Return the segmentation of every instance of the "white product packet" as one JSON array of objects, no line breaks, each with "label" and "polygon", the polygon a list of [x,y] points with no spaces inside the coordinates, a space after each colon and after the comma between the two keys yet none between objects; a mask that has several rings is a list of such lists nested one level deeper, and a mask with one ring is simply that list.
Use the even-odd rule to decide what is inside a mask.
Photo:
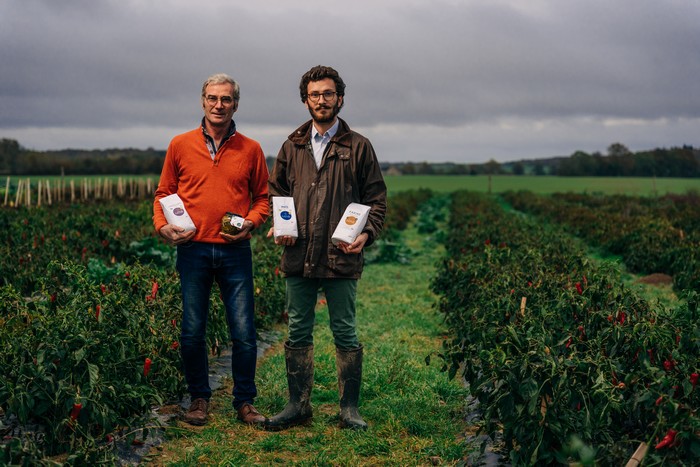
[{"label": "white product packet", "polygon": [[368,219],[370,208],[371,207],[357,203],[351,203],[346,209],[342,217],[331,238],[333,244],[337,246],[339,242],[345,242],[351,245],[364,228]]},{"label": "white product packet", "polygon": [[171,195],[158,199],[163,210],[165,217],[169,224],[173,224],[185,229],[185,231],[196,231],[196,227],[186,210],[182,201],[178,194],[171,194]]},{"label": "white product packet", "polygon": [[272,196],[273,210],[273,234],[275,239],[279,237],[286,236],[297,238],[298,236],[297,221],[293,197],[288,197]]}]

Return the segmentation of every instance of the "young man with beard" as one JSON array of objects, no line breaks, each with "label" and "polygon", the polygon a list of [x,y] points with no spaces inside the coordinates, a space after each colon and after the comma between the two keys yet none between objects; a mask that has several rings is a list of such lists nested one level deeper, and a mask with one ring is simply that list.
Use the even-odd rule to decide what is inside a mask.
[{"label": "young man with beard", "polygon": [[[288,324],[288,337],[285,348],[289,401],[282,411],[265,422],[266,429],[277,430],[310,422],[312,417],[310,398],[313,382],[313,331],[318,290],[322,290],[327,301],[331,328],[334,338],[340,402],[340,426],[354,429],[366,429],[367,425],[360,415],[358,409],[362,373],[363,347],[357,338],[355,305],[357,282],[363,270],[363,249],[375,241],[383,226],[386,209],[386,188],[373,147],[365,137],[353,131],[338,115],[344,103],[345,84],[335,69],[325,66],[315,66],[302,76],[299,96],[313,118],[291,134],[281,147],[270,177],[269,190],[271,196],[294,197],[299,238],[277,237],[276,243],[284,246],[280,267],[286,277]],[[331,237],[349,203],[359,203],[371,207],[367,224],[354,242],[333,245]]]},{"label": "young man with beard", "polygon": [[[192,402],[184,420],[193,425],[204,425],[207,421],[210,395],[206,330],[211,291],[214,280],[218,283],[224,305],[232,347],[233,405],[240,420],[247,424],[260,425],[266,420],[252,405],[257,393],[255,379],[257,353],[250,232],[265,221],[269,213],[267,182],[269,176],[264,154],[259,144],[238,132],[232,118],[238,107],[240,95],[239,85],[228,75],[218,73],[208,78],[202,86],[201,103],[204,113],[200,127],[173,138],[168,148],[154,202],[154,227],[161,237],[177,247],[177,267],[182,288],[183,310],[180,346],[185,376]],[[178,194],[196,227],[196,231],[187,231],[166,221],[159,199],[174,193]],[[222,233],[222,217],[229,211],[245,218],[240,232],[233,234]]]}]

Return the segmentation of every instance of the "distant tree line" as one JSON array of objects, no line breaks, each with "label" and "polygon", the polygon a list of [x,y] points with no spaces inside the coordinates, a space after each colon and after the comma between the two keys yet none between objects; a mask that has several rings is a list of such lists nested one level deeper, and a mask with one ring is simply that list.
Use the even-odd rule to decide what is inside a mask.
[{"label": "distant tree line", "polygon": [[609,146],[607,156],[597,153],[590,154],[580,151],[576,152],[568,158],[561,160],[557,170],[557,175],[570,176],[647,176],[670,177],[700,177],[700,151],[690,146],[686,146],[663,149],[659,148],[649,151],[644,151],[633,153],[620,143]]},{"label": "distant tree line", "polygon": [[[472,164],[421,162],[381,163],[382,169],[386,174],[407,175],[483,175],[490,174],[583,176],[700,177],[700,150],[687,145],[681,147],[661,148],[646,151],[632,152],[620,142],[609,146],[606,154],[577,151],[568,157],[557,157],[500,163],[492,159],[484,163]],[[24,149],[16,140],[3,138],[0,142],[0,174],[23,175],[160,174],[165,154],[165,150],[145,149],[130,149],[81,150],[71,149],[51,151],[37,151]],[[274,156],[267,156],[267,163],[270,168],[275,160]]]},{"label": "distant tree line", "polygon": [[433,174],[448,175],[483,175],[488,174],[499,175],[549,175],[570,176],[683,177],[687,178],[700,177],[700,150],[687,145],[681,147],[661,148],[646,151],[632,152],[623,144],[615,143],[608,147],[607,156],[598,152],[591,154],[579,150],[568,157],[557,157],[500,163],[494,160],[479,164],[431,163],[426,162],[416,163],[387,163],[382,166],[385,173],[408,175],[429,175]]},{"label": "distant tree line", "polygon": [[0,142],[0,174],[17,175],[89,175],[124,174],[160,174],[166,151],[149,148],[145,150],[128,148],[123,149],[87,150],[70,149],[50,151],[37,151],[24,149],[16,140],[2,138]]}]

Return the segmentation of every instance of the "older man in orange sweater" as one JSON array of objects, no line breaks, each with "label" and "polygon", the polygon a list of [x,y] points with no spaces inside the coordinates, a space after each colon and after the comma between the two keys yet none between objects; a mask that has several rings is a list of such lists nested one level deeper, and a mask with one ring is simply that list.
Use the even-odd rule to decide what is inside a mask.
[{"label": "older man in orange sweater", "polygon": [[[240,92],[239,86],[229,75],[215,74],[203,83],[201,99],[204,116],[200,127],[174,137],[168,148],[155,198],[153,222],[159,235],[177,247],[177,265],[182,289],[183,313],[180,345],[185,376],[192,402],[184,418],[189,424],[200,425],[207,423],[209,400],[211,393],[208,378],[208,355],[205,337],[211,289],[214,279],[218,283],[224,303],[232,347],[233,405],[241,422],[258,425],[266,420],[252,405],[257,394],[255,379],[257,350],[254,317],[252,259],[250,231],[264,223],[269,213],[267,181],[268,172],[263,151],[257,142],[239,133],[232,118],[238,107]],[[171,194],[178,194],[197,230],[186,230],[167,221],[159,200]],[[235,213],[245,219],[237,234],[222,233],[222,217],[228,212]]]}]

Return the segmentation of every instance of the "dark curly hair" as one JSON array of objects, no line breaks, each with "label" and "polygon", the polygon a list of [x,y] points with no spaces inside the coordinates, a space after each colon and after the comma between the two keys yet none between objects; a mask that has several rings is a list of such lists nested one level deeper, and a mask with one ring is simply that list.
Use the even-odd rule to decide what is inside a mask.
[{"label": "dark curly hair", "polygon": [[329,78],[335,82],[337,95],[340,96],[344,96],[345,92],[345,84],[336,70],[331,67],[319,65],[317,65],[305,73],[302,77],[299,85],[301,101],[306,104],[307,97],[308,83],[315,81],[320,81],[324,79]]}]

